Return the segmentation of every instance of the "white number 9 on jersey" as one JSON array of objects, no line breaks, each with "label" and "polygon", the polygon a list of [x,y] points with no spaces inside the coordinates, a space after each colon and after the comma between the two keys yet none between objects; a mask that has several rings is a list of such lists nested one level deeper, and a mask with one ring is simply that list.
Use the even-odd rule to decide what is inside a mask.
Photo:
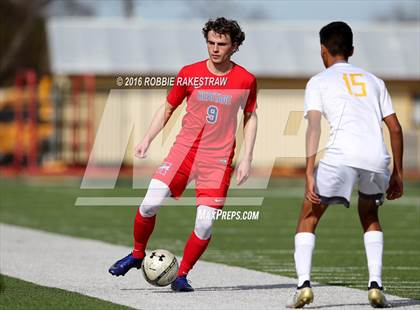
[{"label": "white number 9 on jersey", "polygon": [[217,122],[218,112],[218,108],[216,106],[210,105],[207,109],[207,114],[206,118],[207,122],[211,124],[215,124]]}]

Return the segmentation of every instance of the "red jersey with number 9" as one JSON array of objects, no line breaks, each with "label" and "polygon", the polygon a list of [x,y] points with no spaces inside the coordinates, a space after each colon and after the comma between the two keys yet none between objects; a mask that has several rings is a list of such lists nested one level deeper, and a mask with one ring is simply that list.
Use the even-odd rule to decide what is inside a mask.
[{"label": "red jersey with number 9", "polygon": [[242,67],[234,63],[232,69],[226,74],[221,76],[213,74],[207,67],[207,59],[194,64],[183,67],[176,77],[173,87],[167,97],[167,102],[176,108],[187,97],[186,113],[182,121],[182,128],[176,139],[175,144],[197,149],[197,155],[208,156],[216,158],[232,158],[234,153],[237,124],[240,109],[246,112],[253,112],[256,108],[256,80],[254,76]]}]

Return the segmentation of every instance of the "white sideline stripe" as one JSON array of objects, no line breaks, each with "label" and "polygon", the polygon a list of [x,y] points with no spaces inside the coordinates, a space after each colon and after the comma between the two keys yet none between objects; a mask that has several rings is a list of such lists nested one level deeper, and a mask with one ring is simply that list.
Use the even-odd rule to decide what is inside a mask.
[{"label": "white sideline stripe", "polygon": [[[267,192],[262,195],[266,198],[302,198],[303,200],[304,194],[304,187],[298,187],[294,188],[292,187],[287,189],[274,189]],[[386,198],[384,204],[395,205],[420,207],[420,196],[404,196],[396,200],[387,200]],[[352,201],[357,203],[357,194],[353,193],[351,199]]]},{"label": "white sideline stripe", "polygon": [[[169,288],[155,288],[146,283],[138,271],[131,271],[124,277],[114,278],[106,272],[112,262],[128,253],[130,249],[126,247],[108,244],[100,241],[77,238],[0,223],[0,269],[2,274],[49,287],[55,287],[112,302],[140,309],[198,309],[202,310],[237,309],[282,309],[293,291],[296,282],[294,279],[227,265],[205,262],[199,262],[191,274],[190,279],[197,290],[193,293],[178,294],[171,292]],[[315,301],[313,306],[318,307],[326,306],[331,309],[364,309],[368,308],[366,291],[341,287],[314,285]],[[418,309],[419,302],[388,295],[389,300],[400,307],[406,304],[402,309]]]},{"label": "white sideline stripe", "polygon": [[[123,197],[102,196],[98,197],[80,197],[76,198],[75,205],[78,206],[138,206],[144,197]],[[276,192],[272,193],[268,192],[263,194],[264,197],[227,197],[225,204],[227,206],[261,206],[265,198],[281,197],[286,198],[302,198],[301,190],[294,192],[292,189],[290,192],[284,191]],[[385,203],[390,205],[409,206],[420,207],[420,197],[404,197],[400,199],[391,201],[386,200]],[[195,205],[196,201],[196,197],[183,197],[178,200],[170,199],[166,200],[163,204],[169,206],[188,206]],[[352,197],[352,201],[356,201],[357,197]]]},{"label": "white sideline stripe", "polygon": [[[103,196],[101,197],[79,197],[76,199],[75,206],[138,206],[144,197],[109,197]],[[261,206],[263,202],[264,198],[262,197],[228,197],[225,202],[225,206]],[[170,206],[188,206],[195,205],[197,201],[195,197],[183,197],[178,200],[168,199],[164,201],[163,205]]]}]

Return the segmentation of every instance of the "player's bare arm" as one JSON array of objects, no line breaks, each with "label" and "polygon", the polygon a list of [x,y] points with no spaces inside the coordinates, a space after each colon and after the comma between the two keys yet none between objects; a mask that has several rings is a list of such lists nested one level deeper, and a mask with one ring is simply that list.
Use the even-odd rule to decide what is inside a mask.
[{"label": "player's bare arm", "polygon": [[244,115],[244,149],[245,147],[244,155],[241,161],[238,166],[237,175],[237,184],[240,185],[244,183],[248,178],[250,174],[251,165],[256,136],[257,129],[258,123],[258,118],[256,112],[249,113],[245,112]]},{"label": "player's bare arm", "polygon": [[145,135],[139,144],[135,148],[135,156],[139,158],[146,158],[146,153],[150,145],[150,144],[157,135],[164,127],[171,116],[173,112],[176,108],[167,102],[159,108],[156,112],[148,129]]},{"label": "player's bare arm", "polygon": [[320,138],[321,130],[321,112],[314,110],[308,112],[307,117],[308,121],[308,125],[306,133],[306,180],[305,199],[306,199],[315,204],[319,204],[321,201],[318,195],[316,194],[315,189],[314,170],[316,155],[318,148]]},{"label": "player's bare arm", "polygon": [[390,134],[391,146],[393,157],[393,171],[390,179],[389,186],[387,190],[387,199],[392,200],[400,198],[403,194],[403,169],[402,165],[403,151],[403,135],[401,126],[395,113],[384,118],[384,121],[388,129]]}]

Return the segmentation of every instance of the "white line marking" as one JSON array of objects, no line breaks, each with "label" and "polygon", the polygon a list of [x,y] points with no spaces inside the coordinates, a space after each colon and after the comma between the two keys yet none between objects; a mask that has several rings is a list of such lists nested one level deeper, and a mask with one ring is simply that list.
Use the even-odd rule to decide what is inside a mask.
[{"label": "white line marking", "polygon": [[[144,197],[111,197],[103,196],[101,197],[77,197],[75,204],[77,206],[138,206]],[[225,205],[236,206],[261,206],[263,202],[264,198],[262,197],[228,197],[226,200]],[[168,199],[164,201],[163,205],[170,206],[188,206],[195,205],[197,201],[195,197],[183,197],[178,200]]]},{"label": "white line marking", "polygon": [[[179,294],[173,293],[167,288],[154,288],[143,280],[140,272],[136,270],[130,271],[125,277],[115,278],[107,274],[108,267],[117,259],[127,254],[130,249],[126,247],[108,244],[100,241],[77,238],[4,224],[0,224],[0,248],[1,252],[0,265],[1,273],[6,275],[49,287],[56,287],[120,304],[143,309],[201,309],[215,310],[222,309],[282,309],[295,288],[296,280],[289,278],[215,263],[199,262],[191,273],[190,279],[197,290],[193,293]],[[314,285],[315,301],[313,306],[334,309],[364,309],[368,307],[366,291],[342,287]],[[408,309],[418,309],[420,302],[389,295],[390,302]]]}]

